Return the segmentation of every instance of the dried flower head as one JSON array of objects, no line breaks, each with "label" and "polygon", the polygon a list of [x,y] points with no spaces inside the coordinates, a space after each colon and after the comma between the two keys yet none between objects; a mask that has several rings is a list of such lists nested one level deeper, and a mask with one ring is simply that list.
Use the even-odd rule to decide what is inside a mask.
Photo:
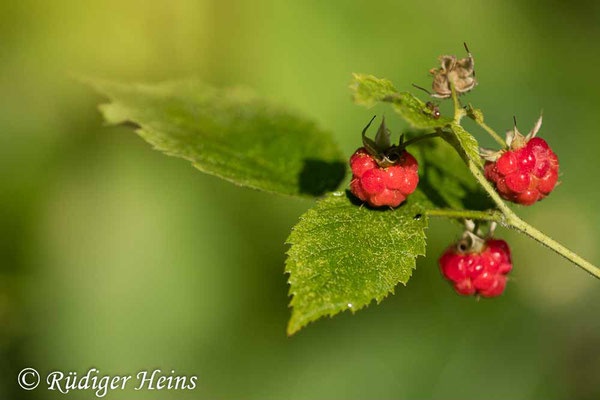
[{"label": "dried flower head", "polygon": [[469,57],[458,59],[453,55],[448,55],[440,56],[439,59],[441,66],[437,69],[431,69],[430,72],[433,76],[433,83],[432,87],[434,92],[433,97],[442,98],[447,98],[451,97],[451,82],[453,80],[457,94],[462,94],[471,90],[476,86],[477,82],[475,78],[474,65],[474,60],[465,43],[464,45]]}]

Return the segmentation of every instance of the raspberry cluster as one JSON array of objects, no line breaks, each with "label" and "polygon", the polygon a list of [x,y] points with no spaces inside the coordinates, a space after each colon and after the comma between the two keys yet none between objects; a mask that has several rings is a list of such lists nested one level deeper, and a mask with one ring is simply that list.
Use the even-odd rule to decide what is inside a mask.
[{"label": "raspberry cluster", "polygon": [[445,278],[452,282],[457,293],[464,295],[478,294],[484,297],[493,297],[498,296],[504,291],[507,279],[506,275],[512,268],[511,256],[508,244],[504,240],[488,239],[478,251],[469,250],[465,251],[461,247],[462,241],[448,248],[439,260],[441,271]]},{"label": "raspberry cluster", "polygon": [[557,182],[559,165],[557,156],[550,148],[545,140],[535,136],[541,125],[541,116],[534,128],[526,138],[515,129],[507,134],[507,141],[511,146],[509,150],[492,154],[485,165],[485,176],[490,182],[494,183],[497,191],[503,198],[512,202],[524,205],[531,205],[547,196],[554,188]]},{"label": "raspberry cluster", "polygon": [[417,160],[409,153],[403,150],[394,164],[384,167],[380,166],[374,157],[362,146],[353,155],[350,160],[350,164],[353,176],[350,186],[350,190],[356,197],[374,207],[388,206],[396,207],[405,201],[406,197],[414,192],[419,181]]}]

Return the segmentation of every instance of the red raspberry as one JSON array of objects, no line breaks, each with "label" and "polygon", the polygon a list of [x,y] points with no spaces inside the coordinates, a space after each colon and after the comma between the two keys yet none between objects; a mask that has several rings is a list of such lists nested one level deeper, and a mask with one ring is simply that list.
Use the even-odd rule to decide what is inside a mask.
[{"label": "red raspberry", "polygon": [[507,279],[506,275],[512,268],[510,250],[506,241],[494,239],[488,239],[479,250],[463,251],[464,241],[459,242],[449,247],[439,260],[441,271],[445,278],[452,282],[456,292],[462,295],[471,295],[476,294],[485,297],[493,297],[498,296],[504,291]]},{"label": "red raspberry", "polygon": [[508,134],[513,136],[506,142],[510,142],[511,148],[492,157],[485,165],[485,176],[490,182],[494,183],[499,194],[506,200],[524,205],[531,205],[547,196],[554,188],[557,182],[559,165],[558,158],[543,138],[534,137],[541,125],[541,116],[534,129],[526,138],[515,129]]},{"label": "red raspberry", "polygon": [[372,206],[377,207],[385,206],[396,207],[405,201],[406,197],[414,192],[419,181],[417,160],[409,153],[403,150],[397,162],[385,167],[379,166],[376,159],[362,146],[353,155],[350,160],[353,177],[350,186],[351,191],[356,197]]}]

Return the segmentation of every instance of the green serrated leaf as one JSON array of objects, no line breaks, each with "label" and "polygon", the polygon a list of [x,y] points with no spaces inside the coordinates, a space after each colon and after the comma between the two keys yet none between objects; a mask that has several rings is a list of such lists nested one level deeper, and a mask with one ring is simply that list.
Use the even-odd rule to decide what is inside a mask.
[{"label": "green serrated leaf", "polygon": [[397,112],[413,127],[422,129],[444,127],[452,123],[452,119],[446,117],[434,118],[432,110],[422,101],[408,92],[398,92],[391,82],[386,79],[377,78],[371,75],[361,74],[355,73],[350,87],[353,94],[353,98],[355,103],[363,106],[370,107],[380,102],[388,102],[393,105],[393,109]]},{"label": "green serrated leaf", "polygon": [[449,127],[453,135],[445,135],[445,137],[463,156],[467,161],[470,160],[480,167],[484,167],[479,154],[479,146],[477,140],[460,125],[452,123]]},{"label": "green serrated leaf", "polygon": [[356,104],[362,105],[367,107],[371,107],[387,98],[387,97],[396,95],[398,92],[391,82],[386,79],[381,79],[377,78],[372,75],[353,73],[353,80],[350,85],[351,90],[353,95],[353,99]]},{"label": "green serrated leaf", "polygon": [[399,283],[407,283],[415,266],[416,256],[425,255],[427,219],[423,210],[431,205],[421,192],[415,191],[405,204],[394,210],[376,210],[357,204],[353,197],[346,192],[333,193],[320,201],[301,217],[300,221],[293,229],[287,241],[291,245],[286,263],[286,271],[289,275],[292,315],[286,332],[291,335],[307,324],[325,315],[332,316],[344,310],[356,311],[366,306],[373,300],[379,302],[389,294],[394,292],[394,287]]},{"label": "green serrated leaf", "polygon": [[239,185],[286,195],[315,196],[336,189],[345,176],[346,163],[331,134],[318,128],[315,123],[281,107],[270,103],[247,90],[237,88],[227,89],[216,89],[197,80],[189,80],[148,85],[120,84],[104,81],[90,81],[100,93],[108,97],[112,102],[99,106],[106,120],[110,124],[131,122],[139,126],[136,132],[157,149],[169,155],[189,160],[199,170],[222,178]]},{"label": "green serrated leaf", "polygon": [[431,110],[425,105],[427,104],[408,92],[399,92],[391,101],[393,105],[393,109],[397,112],[413,127],[422,129],[444,127],[452,122],[451,118],[441,116],[437,119],[434,118]]}]

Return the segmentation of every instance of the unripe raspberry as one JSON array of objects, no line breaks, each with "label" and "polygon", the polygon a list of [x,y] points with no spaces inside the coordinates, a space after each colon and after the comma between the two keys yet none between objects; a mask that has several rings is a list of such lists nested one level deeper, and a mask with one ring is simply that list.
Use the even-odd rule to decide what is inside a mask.
[{"label": "unripe raspberry", "polygon": [[406,197],[414,192],[419,181],[417,161],[411,154],[404,150],[402,139],[399,145],[390,145],[390,132],[385,126],[385,120],[382,121],[374,141],[365,136],[366,131],[373,120],[362,131],[363,146],[356,151],[350,159],[350,164],[353,175],[350,185],[350,190],[354,196],[374,207],[380,207],[385,206],[396,207],[406,200]]},{"label": "unripe raspberry", "polygon": [[388,206],[396,207],[405,201],[406,197],[414,192],[419,181],[417,160],[409,153],[403,150],[396,162],[389,166],[380,166],[373,156],[369,154],[365,148],[361,146],[353,155],[350,160],[353,177],[350,186],[351,191],[356,197],[374,207]]},{"label": "unripe raspberry", "polygon": [[559,162],[557,157],[544,140],[535,136],[541,125],[541,116],[536,126],[527,136],[521,135],[516,128],[508,133],[506,143],[510,146],[509,150],[489,154],[484,158],[488,159],[485,165],[485,176],[490,182],[494,183],[499,194],[505,199],[523,205],[531,205],[547,196],[554,188],[558,179]]},{"label": "unripe raspberry", "polygon": [[457,293],[464,295],[480,295],[484,297],[492,297],[499,296],[504,291],[508,274],[512,268],[510,249],[504,240],[490,239],[473,248],[466,249],[464,239],[449,247],[439,260],[441,271],[445,278],[451,281]]}]

